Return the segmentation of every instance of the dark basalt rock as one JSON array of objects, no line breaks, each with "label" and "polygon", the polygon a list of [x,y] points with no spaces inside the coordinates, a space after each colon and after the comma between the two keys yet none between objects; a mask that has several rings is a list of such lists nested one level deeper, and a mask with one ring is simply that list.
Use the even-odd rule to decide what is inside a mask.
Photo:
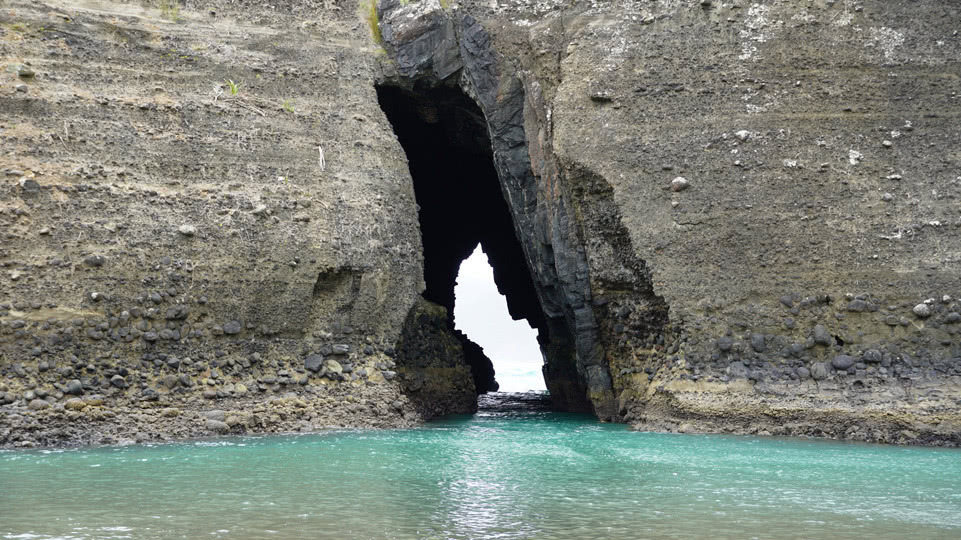
[{"label": "dark basalt rock", "polygon": [[304,361],[304,366],[306,370],[316,373],[320,372],[323,367],[324,361],[324,356],[317,354],[307,356]]},{"label": "dark basalt rock", "polygon": [[854,358],[848,355],[838,355],[833,358],[831,364],[835,369],[840,370],[846,370],[854,366],[856,362]]}]

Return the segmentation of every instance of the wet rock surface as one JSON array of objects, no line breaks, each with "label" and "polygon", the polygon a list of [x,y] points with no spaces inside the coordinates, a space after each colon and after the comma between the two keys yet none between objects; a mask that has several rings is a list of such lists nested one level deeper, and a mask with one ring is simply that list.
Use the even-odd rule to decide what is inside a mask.
[{"label": "wet rock surface", "polygon": [[296,389],[245,396],[234,395],[209,401],[197,396],[168,393],[159,394],[157,400],[124,401],[106,395],[72,399],[61,403],[35,399],[27,405],[7,405],[0,416],[0,446],[11,448],[143,443],[226,434],[313,432],[336,428],[380,428],[409,427],[423,421],[405,397],[383,385],[307,385]]}]

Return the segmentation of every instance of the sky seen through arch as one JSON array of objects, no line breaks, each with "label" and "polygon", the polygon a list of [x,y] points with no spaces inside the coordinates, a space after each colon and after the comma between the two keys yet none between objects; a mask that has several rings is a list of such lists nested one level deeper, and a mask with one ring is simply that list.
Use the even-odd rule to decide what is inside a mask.
[{"label": "sky seen through arch", "polygon": [[537,333],[525,320],[515,321],[510,317],[505,297],[498,292],[493,277],[493,270],[479,244],[470,256],[461,263],[455,288],[455,326],[481,347],[493,363],[497,382],[502,392],[518,392],[546,389],[541,370],[543,359],[536,337]]}]

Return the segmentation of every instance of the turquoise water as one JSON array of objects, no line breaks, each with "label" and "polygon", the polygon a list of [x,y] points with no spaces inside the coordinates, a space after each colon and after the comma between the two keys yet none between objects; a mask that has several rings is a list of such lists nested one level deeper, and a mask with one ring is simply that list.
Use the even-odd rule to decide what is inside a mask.
[{"label": "turquoise water", "polygon": [[738,539],[824,538],[841,539],[961,538],[961,451],[753,437],[636,433],[620,425],[598,424],[589,417],[501,407],[470,417],[451,418],[414,430],[327,433],[319,435],[234,438],[152,446],[109,447],[66,451],[13,451],[0,453],[0,538],[261,539],[632,539],[691,538]]}]

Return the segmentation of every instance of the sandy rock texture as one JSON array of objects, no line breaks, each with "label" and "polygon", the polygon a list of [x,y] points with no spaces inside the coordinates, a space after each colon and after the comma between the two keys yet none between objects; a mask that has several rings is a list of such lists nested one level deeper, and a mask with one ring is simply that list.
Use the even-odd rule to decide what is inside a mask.
[{"label": "sandy rock texture", "polygon": [[[0,445],[96,441],[101,436],[80,434],[92,412],[61,408],[68,399],[98,396],[106,409],[96,417],[116,420],[121,437],[139,439],[138,433],[194,434],[196,430],[167,430],[184,417],[144,414],[150,421],[123,428],[130,411],[178,408],[197,412],[220,407],[222,399],[252,407],[292,392],[309,403],[316,425],[409,425],[415,413],[397,384],[384,377],[394,369],[393,348],[423,283],[416,209],[404,155],[376,102],[373,84],[376,49],[353,6],[308,11],[305,5],[278,10],[262,5],[89,2],[4,2],[0,9],[0,139],[0,223],[4,224],[0,249],[0,387],[6,405],[0,415]],[[327,414],[326,395],[362,397],[367,415]],[[254,431],[287,430],[290,423],[257,421],[245,426]],[[37,391],[55,407],[34,412],[27,408]],[[52,418],[35,430],[23,427],[34,414]]]}]

